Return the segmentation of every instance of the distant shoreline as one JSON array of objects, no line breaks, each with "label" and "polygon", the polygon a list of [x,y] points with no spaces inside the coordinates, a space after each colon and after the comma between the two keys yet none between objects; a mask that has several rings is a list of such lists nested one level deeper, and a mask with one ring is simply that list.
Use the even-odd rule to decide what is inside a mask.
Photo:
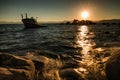
[{"label": "distant shoreline", "polygon": [[[103,20],[99,20],[95,21],[89,20],[89,21],[102,23],[120,23],[120,19],[105,19]],[[54,23],[52,24],[56,23],[54,24],[59,23],[57,24],[62,23],[63,23],[67,22],[68,20],[62,20],[64,21],[56,21],[52,22],[54,21],[50,22],[37,22],[39,23],[46,24],[47,23],[51,23],[49,24]],[[0,24],[22,24],[22,22],[12,22],[4,21],[0,21]],[[69,20],[69,21],[70,22],[74,20]],[[76,18],[75,20],[77,20]],[[79,21],[80,21],[80,20],[79,19]]]}]

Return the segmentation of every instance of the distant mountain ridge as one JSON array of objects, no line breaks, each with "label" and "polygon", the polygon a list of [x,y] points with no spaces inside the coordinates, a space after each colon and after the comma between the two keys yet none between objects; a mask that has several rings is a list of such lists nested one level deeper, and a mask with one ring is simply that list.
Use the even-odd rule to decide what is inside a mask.
[{"label": "distant mountain ridge", "polygon": [[120,23],[120,19],[111,19],[109,20],[101,20],[97,22],[104,23]]}]

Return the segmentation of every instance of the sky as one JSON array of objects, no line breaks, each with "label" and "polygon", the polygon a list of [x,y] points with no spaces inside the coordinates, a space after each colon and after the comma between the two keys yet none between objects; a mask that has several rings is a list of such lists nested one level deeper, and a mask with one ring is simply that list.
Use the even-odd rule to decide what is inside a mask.
[{"label": "sky", "polygon": [[89,20],[94,20],[92,21],[107,19],[120,19],[120,0],[0,0],[0,22],[21,22],[21,14],[29,13],[28,14],[29,17],[33,16],[34,17],[38,17],[38,21],[41,22],[57,22],[61,21],[70,20],[76,19],[81,20],[81,12],[86,10],[87,11],[89,12]]}]

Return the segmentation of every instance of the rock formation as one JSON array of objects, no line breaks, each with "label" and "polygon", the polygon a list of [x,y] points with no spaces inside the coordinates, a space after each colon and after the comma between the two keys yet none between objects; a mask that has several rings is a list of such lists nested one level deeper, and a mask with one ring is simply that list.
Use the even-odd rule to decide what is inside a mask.
[{"label": "rock formation", "polygon": [[0,80],[33,80],[34,78],[35,72],[35,68],[33,62],[31,60],[16,56],[8,54],[4,54],[0,53]]},{"label": "rock formation", "polygon": [[118,53],[114,55],[110,58],[106,64],[106,73],[108,80],[120,80],[120,52],[118,52]]}]

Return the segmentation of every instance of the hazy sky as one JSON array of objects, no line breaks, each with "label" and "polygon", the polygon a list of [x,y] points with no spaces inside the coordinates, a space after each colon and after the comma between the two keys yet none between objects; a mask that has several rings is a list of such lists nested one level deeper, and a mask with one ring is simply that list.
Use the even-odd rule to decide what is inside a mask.
[{"label": "hazy sky", "polygon": [[80,15],[82,11],[87,10],[90,14],[89,19],[92,20],[110,19],[120,19],[120,0],[0,0],[0,21],[15,22],[20,22],[21,18],[20,14],[23,13],[28,13],[29,16],[32,17],[30,16],[38,17],[38,20],[42,22],[56,21],[60,21],[76,19],[81,19],[81,17]]}]

